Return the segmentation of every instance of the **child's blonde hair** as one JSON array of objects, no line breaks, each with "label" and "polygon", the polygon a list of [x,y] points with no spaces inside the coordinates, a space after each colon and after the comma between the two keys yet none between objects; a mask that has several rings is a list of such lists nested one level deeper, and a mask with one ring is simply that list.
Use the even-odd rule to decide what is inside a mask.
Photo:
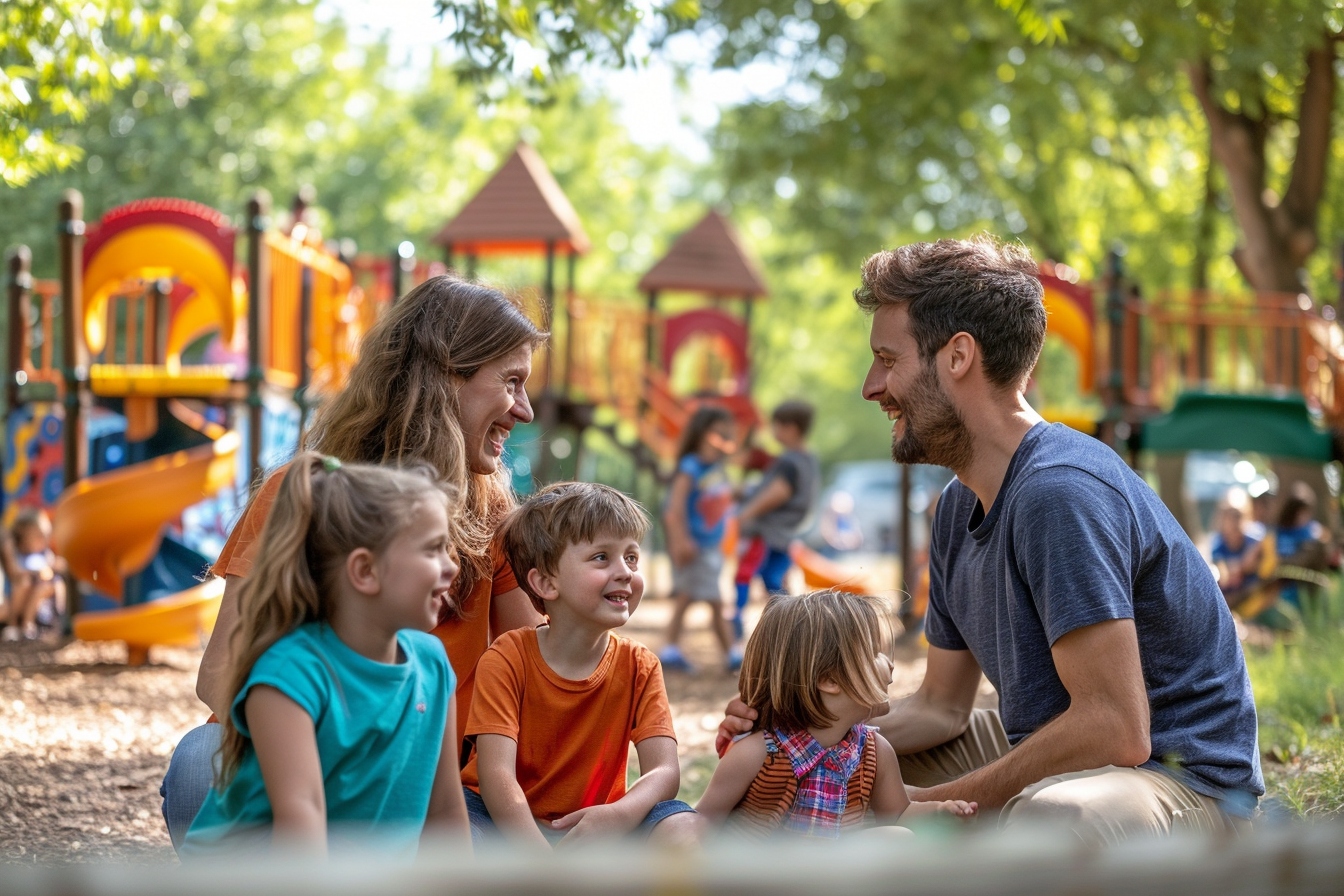
[{"label": "child's blonde hair", "polygon": [[[307,622],[329,619],[333,589],[350,552],[362,547],[379,554],[408,527],[422,501],[442,501],[446,507],[449,496],[430,465],[398,468],[353,464],[345,465],[315,452],[303,452],[289,465],[262,533],[260,550],[253,571],[243,580],[238,599],[239,621],[233,635],[227,706],[231,708],[260,656],[281,638]],[[222,790],[236,773],[244,752],[245,738],[236,728],[230,711],[223,719],[222,763],[218,786]]]},{"label": "child's blonde hair", "polygon": [[878,653],[889,651],[890,631],[886,604],[878,597],[826,590],[799,595],[772,596],[747,644],[740,673],[739,686],[743,701],[758,713],[757,728],[795,730],[825,726],[838,720],[826,710],[819,684],[830,680],[855,702],[876,705],[887,699],[887,683],[879,676],[874,660]]},{"label": "child's blonde hair", "polygon": [[593,541],[602,536],[642,540],[647,533],[649,522],[646,513],[638,503],[618,490],[602,484],[582,482],[561,482],[545,487],[524,501],[503,523],[501,537],[506,555],[521,587],[539,612],[545,614],[545,602],[540,599],[527,581],[527,573],[534,568],[552,575],[564,551],[573,544]]}]

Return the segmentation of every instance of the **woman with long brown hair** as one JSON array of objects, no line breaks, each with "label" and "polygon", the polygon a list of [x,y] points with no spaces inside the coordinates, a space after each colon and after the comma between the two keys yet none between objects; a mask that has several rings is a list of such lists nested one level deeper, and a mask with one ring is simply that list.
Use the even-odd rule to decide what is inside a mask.
[{"label": "woman with long brown hair", "polygon": [[[461,567],[442,620],[433,633],[443,641],[458,679],[457,706],[460,732],[473,693],[475,664],[493,638],[502,632],[541,621],[492,540],[498,522],[514,505],[509,472],[500,462],[505,442],[515,424],[530,422],[533,416],[525,385],[531,370],[531,355],[547,338],[507,296],[494,289],[446,275],[429,279],[401,298],[365,336],[345,389],[320,408],[302,447],[352,463],[429,463],[458,495],[462,509],[450,523]],[[225,716],[232,633],[237,623],[237,590],[250,573],[264,523],[279,487],[280,475],[270,476],[234,528],[213,570],[227,582],[218,620],[198,672],[197,693],[217,717]],[[219,745],[219,725],[207,724],[188,733],[178,747],[163,783],[164,813],[174,844],[178,844],[205,797],[214,774],[212,758]]]}]

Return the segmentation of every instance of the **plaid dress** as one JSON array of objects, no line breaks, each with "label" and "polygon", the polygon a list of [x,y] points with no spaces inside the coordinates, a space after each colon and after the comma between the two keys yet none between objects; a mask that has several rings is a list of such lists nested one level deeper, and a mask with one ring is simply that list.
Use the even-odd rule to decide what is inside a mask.
[{"label": "plaid dress", "polygon": [[806,731],[765,731],[767,758],[744,796],[728,818],[730,826],[743,834],[762,836],[780,830],[821,838],[838,838],[842,828],[860,825],[866,816],[876,774],[877,759],[875,729],[857,724],[839,743],[825,749]]}]

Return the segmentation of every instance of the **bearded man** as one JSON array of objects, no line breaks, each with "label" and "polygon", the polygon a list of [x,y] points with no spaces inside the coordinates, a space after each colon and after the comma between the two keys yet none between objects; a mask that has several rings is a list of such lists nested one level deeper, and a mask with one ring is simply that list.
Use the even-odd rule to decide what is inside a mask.
[{"label": "bearded man", "polygon": [[[1040,820],[1063,822],[1083,841],[1095,844],[1181,829],[1220,831],[1240,828],[1263,793],[1255,710],[1245,663],[1229,611],[1207,565],[1155,492],[1104,443],[1060,425],[1049,425],[1029,406],[1024,393],[1044,341],[1046,318],[1036,264],[1025,249],[983,237],[909,245],[869,257],[854,299],[871,317],[872,363],[862,393],[891,417],[894,461],[946,465],[957,474],[939,501],[931,535],[927,670],[921,686],[875,722],[896,750],[912,800],[972,800],[1006,826]],[[998,712],[973,708],[983,671],[999,694]],[[721,735],[740,730],[750,711],[735,701]]]}]

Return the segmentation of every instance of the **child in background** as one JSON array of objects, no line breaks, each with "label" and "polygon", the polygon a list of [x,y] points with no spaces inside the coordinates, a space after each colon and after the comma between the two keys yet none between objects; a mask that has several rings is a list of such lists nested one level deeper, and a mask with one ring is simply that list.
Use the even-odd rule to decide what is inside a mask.
[{"label": "child in background", "polygon": [[772,435],[784,450],[766,470],[760,482],[748,495],[738,514],[740,538],[744,544],[735,578],[736,600],[732,624],[735,637],[740,641],[744,636],[744,612],[749,600],[751,580],[759,574],[768,595],[784,594],[784,579],[792,564],[789,548],[792,541],[805,526],[817,503],[820,469],[818,459],[806,446],[814,415],[814,407],[806,401],[793,400],[779,404],[771,414]]},{"label": "child in background", "polygon": [[[540,848],[638,832],[654,843],[688,843],[698,838],[699,820],[689,806],[674,799],[681,783],[675,735],[658,659],[639,643],[611,634],[626,622],[643,595],[639,544],[649,525],[641,507],[618,490],[592,483],[569,482],[552,485],[532,496],[506,520],[502,536],[508,559],[533,603],[549,620],[542,626],[505,632],[479,661],[476,690],[465,730],[474,747],[461,775],[475,840],[496,832],[515,842]],[[626,790],[627,762],[630,743],[636,746],[641,776]]]},{"label": "child in background", "polygon": [[679,647],[685,615],[692,601],[708,602],[712,611],[711,626],[733,671],[740,665],[740,656],[734,649],[729,624],[723,613],[720,580],[725,523],[732,506],[732,489],[724,469],[724,461],[735,449],[735,422],[730,412],[721,406],[705,405],[696,410],[683,431],[678,449],[678,466],[669,489],[664,512],[667,545],[672,565],[672,594],[675,604],[667,635],[667,643],[658,656],[665,668],[690,672],[692,668]]},{"label": "child in background", "polygon": [[911,802],[907,797],[894,750],[877,729],[863,724],[869,718],[886,713],[893,666],[883,651],[886,643],[880,600],[831,590],[775,597],[768,603],[746,649],[739,683],[743,701],[758,713],[758,730],[733,745],[721,760],[697,808],[712,823],[725,823],[742,834],[763,836],[779,831],[825,838],[838,838],[843,830],[861,827],[871,811],[878,824],[890,825],[916,815],[940,813],[963,818],[976,814],[977,804],[957,800],[934,803]]},{"label": "child in background", "polygon": [[[1318,571],[1329,567],[1329,534],[1315,518],[1316,508],[1316,494],[1306,483],[1296,482],[1290,489],[1279,510],[1277,523],[1272,532],[1272,539],[1267,539],[1264,562],[1268,580],[1277,566],[1289,566]],[[1301,589],[1295,581],[1285,581],[1280,588],[1280,600],[1301,611]]]},{"label": "child in background", "polygon": [[1215,512],[1215,529],[1210,542],[1210,556],[1217,574],[1218,584],[1230,607],[1234,608],[1260,585],[1257,569],[1261,540],[1248,533],[1241,507],[1229,500],[1220,504]]},{"label": "child in background", "polygon": [[452,556],[447,497],[428,467],[401,469],[340,463],[309,451],[297,457],[288,469],[264,529],[259,556],[241,591],[224,731],[216,783],[188,832],[181,850],[185,857],[273,844],[323,855],[336,843],[413,856],[423,831],[453,834],[466,843],[468,826],[457,770],[454,675],[440,641],[428,633],[436,624],[458,570]]},{"label": "child in background", "polygon": [[60,575],[60,562],[51,549],[51,522],[41,509],[25,508],[18,513],[11,528],[16,570],[11,582],[8,625],[3,634],[4,640],[35,639],[39,634],[39,627],[52,627],[64,612],[65,594],[63,581]]}]

